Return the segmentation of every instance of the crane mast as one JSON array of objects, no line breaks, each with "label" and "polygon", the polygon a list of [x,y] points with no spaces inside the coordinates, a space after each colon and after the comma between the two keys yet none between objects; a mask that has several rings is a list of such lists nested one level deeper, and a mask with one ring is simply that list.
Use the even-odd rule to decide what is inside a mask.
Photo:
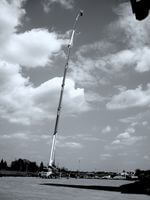
[{"label": "crane mast", "polygon": [[54,130],[52,141],[51,151],[50,153],[49,166],[48,164],[49,169],[53,169],[54,165],[55,155],[56,137],[58,131],[58,127],[60,116],[61,108],[63,97],[64,90],[66,77],[69,64],[70,55],[71,47],[73,46],[73,42],[76,29],[77,24],[79,17],[83,15],[83,11],[81,9],[77,16],[74,23],[73,27],[72,32],[69,43],[67,46],[67,54],[66,63],[64,68],[64,72],[62,81],[60,94],[59,101],[58,105],[56,118]]}]

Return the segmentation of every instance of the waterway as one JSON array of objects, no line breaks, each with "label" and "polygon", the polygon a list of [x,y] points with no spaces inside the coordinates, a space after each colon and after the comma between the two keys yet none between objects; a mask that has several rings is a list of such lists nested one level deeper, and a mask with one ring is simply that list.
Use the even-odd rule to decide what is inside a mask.
[{"label": "waterway", "polygon": [[122,194],[119,192],[113,192],[98,190],[92,190],[73,188],[58,187],[52,186],[43,185],[41,184],[48,183],[71,184],[88,185],[114,186],[120,186],[120,185],[128,183],[128,181],[118,180],[104,180],[94,179],[96,180],[90,179],[58,179],[54,180],[48,179],[42,179],[30,177],[0,177],[0,200],[88,200],[86,199],[95,200],[149,200],[149,196],[145,195],[127,194]]}]

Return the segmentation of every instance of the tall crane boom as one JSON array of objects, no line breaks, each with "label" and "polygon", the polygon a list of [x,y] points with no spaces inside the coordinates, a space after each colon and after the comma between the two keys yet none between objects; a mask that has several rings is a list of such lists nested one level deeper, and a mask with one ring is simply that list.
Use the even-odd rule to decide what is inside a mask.
[{"label": "tall crane boom", "polygon": [[63,78],[61,88],[59,100],[57,111],[57,114],[55,124],[53,136],[52,141],[51,151],[50,153],[49,166],[47,166],[51,169],[53,168],[54,162],[55,152],[56,138],[60,116],[62,102],[64,90],[66,77],[69,64],[70,54],[71,47],[73,46],[73,42],[76,29],[77,24],[79,17],[83,15],[83,11],[81,9],[77,16],[74,23],[71,36],[69,43],[67,46],[67,54],[66,65],[65,63]]}]

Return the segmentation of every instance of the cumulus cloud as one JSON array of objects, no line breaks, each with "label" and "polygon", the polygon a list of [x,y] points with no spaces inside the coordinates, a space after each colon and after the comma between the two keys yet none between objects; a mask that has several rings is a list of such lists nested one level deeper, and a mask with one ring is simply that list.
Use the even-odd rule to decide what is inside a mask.
[{"label": "cumulus cloud", "polygon": [[111,132],[112,129],[109,125],[105,127],[102,131],[102,133],[107,133]]},{"label": "cumulus cloud", "polygon": [[[9,122],[16,123],[29,124],[36,121],[51,118],[53,119],[55,114],[59,96],[62,78],[56,77],[36,87],[35,87],[29,82],[29,78],[22,77],[22,67],[34,68],[39,67],[43,67],[51,61],[52,56],[59,52],[67,40],[61,35],[54,32],[50,32],[46,29],[34,29],[19,34],[17,26],[22,25],[21,20],[25,13],[25,11],[22,7],[24,1],[15,0],[11,1],[2,0],[0,3],[0,8],[2,12],[0,16],[0,40],[1,44],[0,49],[0,96],[1,94],[0,103],[0,112],[1,118],[7,119]],[[63,102],[64,108],[66,114],[74,114],[86,111],[90,108],[89,107],[84,97],[84,89],[79,88],[75,88],[75,82],[71,79],[67,79],[66,84]],[[67,1],[60,1],[66,3],[67,5]]]},{"label": "cumulus cloud", "polygon": [[148,83],[146,91],[145,89],[144,91],[141,86],[135,89],[131,89],[123,91],[122,91],[118,94],[113,96],[110,102],[107,103],[106,107],[111,110],[116,109],[123,109],[127,108],[136,107],[149,106],[150,102],[150,86]]},{"label": "cumulus cloud", "polygon": [[[90,108],[86,102],[85,100],[84,93],[84,89],[79,88],[75,88],[75,82],[71,79],[66,79],[66,82],[64,96],[63,100],[64,112],[68,114],[74,114],[86,111],[90,109]],[[60,87],[62,82],[62,78],[60,78],[56,77],[40,85],[39,87],[35,89],[34,94],[34,99],[37,104],[41,106],[40,107],[45,109],[45,110],[49,109],[53,109],[57,103],[56,98],[57,100],[59,99]],[[46,105],[46,103],[47,99],[51,99],[51,104]]]},{"label": "cumulus cloud", "polygon": [[66,44],[67,40],[60,39],[58,34],[53,32],[49,33],[48,30],[44,29],[32,29],[31,31],[23,32],[25,33],[15,34],[11,35],[8,42],[4,45],[2,49],[0,49],[1,57],[9,62],[14,63],[20,64],[21,66],[30,67],[42,67],[46,66],[47,63],[51,61],[50,59],[55,53],[60,51],[61,47],[65,44]]},{"label": "cumulus cloud", "polygon": [[96,84],[96,80],[93,75],[92,72],[93,74],[93,61],[91,59],[80,57],[79,59],[79,56],[75,62],[71,62],[71,67],[70,65],[71,70],[70,75],[77,83],[85,87],[94,85]]},{"label": "cumulus cloud", "polygon": [[147,121],[143,121],[142,124],[144,126],[148,125],[148,122]]},{"label": "cumulus cloud", "polygon": [[[111,36],[106,39],[108,40],[99,41],[86,45],[84,45],[79,49],[71,63],[71,70],[70,74],[77,83],[86,88],[91,88],[98,85],[109,85],[116,75],[116,72],[123,74],[124,71],[128,73],[131,68],[137,72],[142,73],[150,70],[150,40],[149,42],[150,34],[150,29],[149,25],[150,21],[150,18],[140,22],[135,19],[132,13],[129,3],[123,3],[114,11],[119,17],[109,26],[108,31]],[[90,100],[94,101],[94,98]]]},{"label": "cumulus cloud", "polygon": [[120,140],[117,139],[113,141],[112,144],[120,144]]},{"label": "cumulus cloud", "polygon": [[[150,70],[150,64],[149,66],[150,58],[150,40],[149,42],[150,34],[150,26],[149,28],[150,19],[148,18],[141,22],[137,21],[132,14],[130,6],[128,3],[123,3],[114,11],[118,15],[118,19],[111,24],[108,29],[112,37],[105,41],[97,41],[97,43],[90,44],[82,46],[78,52],[76,61],[72,68],[73,72],[72,73],[73,77],[78,77],[78,80],[81,84],[86,85],[98,84],[97,75],[101,81],[101,73],[104,73],[105,78],[104,82],[105,84],[109,83],[109,77],[107,77],[107,74],[116,74],[116,72],[121,72],[121,71],[132,67],[136,71],[140,73]],[[78,70],[75,66],[80,66]],[[94,74],[95,70],[97,72]],[[101,84],[103,83],[99,82]]]},{"label": "cumulus cloud", "polygon": [[[147,18],[141,22],[137,21],[131,13],[131,9],[128,3],[122,3],[115,12],[119,15],[119,19],[113,24],[114,28],[111,25],[111,27],[116,34],[117,38],[120,33],[119,37],[124,38],[122,42],[124,46],[127,49],[122,49],[124,50],[122,51],[127,53],[122,57],[118,58],[119,60],[125,62],[121,64],[123,69],[124,66],[132,67],[131,66],[135,68],[136,71],[141,72],[149,71],[150,69],[149,65],[150,45],[149,36],[150,38],[150,29],[149,25],[150,21],[150,18]],[[116,54],[114,54],[114,57],[116,57]]]},{"label": "cumulus cloud", "polygon": [[143,139],[143,137],[141,136],[132,136],[128,134],[127,136],[127,134],[125,135],[126,134],[122,135],[122,137],[118,139],[113,141],[112,144],[115,145],[128,145],[126,146],[130,145],[129,146],[134,144],[138,141],[144,140]]},{"label": "cumulus cloud", "polygon": [[125,139],[130,138],[130,134],[127,132],[125,132],[120,134],[116,137],[120,139]]},{"label": "cumulus cloud", "polygon": [[1,45],[7,41],[12,34],[16,32],[17,28],[17,26],[21,25],[21,20],[24,15],[25,15],[25,11],[22,7],[23,0],[14,0],[10,1],[2,0],[0,2],[0,8],[1,12],[0,19],[0,39]]},{"label": "cumulus cloud", "polygon": [[[129,127],[127,130],[127,132],[133,134],[131,133],[135,133],[135,129],[133,127]],[[131,125],[132,125],[132,124],[131,123]]]},{"label": "cumulus cloud", "polygon": [[25,10],[22,8],[24,0],[20,1],[16,0],[10,1],[2,0],[0,3],[0,10],[2,11],[0,17],[0,40],[1,44],[0,49],[0,58],[8,62],[21,65],[27,67],[41,67],[46,66],[47,63],[51,61],[51,57],[61,50],[62,46],[66,44],[67,40],[64,36],[60,35],[55,32],[50,32],[46,29],[34,29],[22,33],[18,33],[18,26],[23,24],[20,22],[25,15]]},{"label": "cumulus cloud", "polygon": [[134,133],[135,131],[134,127],[135,128],[137,126],[144,126],[145,129],[148,124],[148,121],[147,121],[149,118],[149,113],[150,115],[149,110],[148,108],[145,113],[145,111],[143,112],[141,112],[131,117],[127,117],[125,118],[119,119],[119,122],[127,124],[130,124],[130,128],[128,129],[132,132],[130,133]]},{"label": "cumulus cloud", "polygon": [[112,143],[112,145],[125,145],[129,146],[135,144],[135,143],[144,139],[144,136],[138,136],[134,135],[135,131],[135,129],[131,127],[130,127],[126,129],[125,132],[118,134],[115,139]]},{"label": "cumulus cloud", "polygon": [[[11,122],[21,122],[25,124],[29,123],[27,115],[28,116],[29,116],[36,111],[37,111],[38,116],[40,114],[40,110],[37,108],[33,109],[33,104],[31,98],[31,93],[32,87],[33,86],[29,85],[28,79],[22,77],[20,73],[19,74],[20,69],[18,65],[15,65],[7,63],[3,61],[0,61],[0,69],[1,73],[0,74],[1,78],[0,93],[1,97],[0,102],[0,109],[1,117],[7,119]],[[27,109],[25,108],[29,108],[29,110]]]},{"label": "cumulus cloud", "polygon": [[108,69],[108,73],[109,72],[115,73],[117,71],[121,71],[124,69],[133,67],[137,72],[141,73],[150,70],[149,64],[150,60],[150,43],[149,39],[150,35],[150,28],[149,26],[150,20],[148,17],[146,20],[140,21],[140,22],[135,19],[131,12],[130,4],[126,3],[122,3],[118,8],[116,8],[115,12],[118,16],[118,20],[114,21],[113,23],[109,25],[109,31],[111,35],[114,35],[112,39],[110,39],[110,42],[115,41],[114,46],[114,48],[113,53],[111,49],[107,48],[107,51],[106,55],[101,58],[103,61],[101,69]]},{"label": "cumulus cloud", "polygon": [[109,54],[103,57],[101,63],[99,60],[99,64],[101,64],[100,69],[108,73],[114,73],[119,72],[127,68],[134,68],[135,70],[136,71],[140,73],[145,72],[150,70],[149,64],[150,60],[150,47],[148,46],[144,46],[139,48],[133,49],[127,49],[121,50],[118,52],[111,54]]},{"label": "cumulus cloud", "polygon": [[128,49],[122,50],[114,54],[112,54],[108,55],[103,58],[103,65],[108,68],[109,66],[111,72],[115,73],[114,72],[118,71],[118,72],[126,68],[127,66],[128,68],[131,67],[135,69],[135,71],[136,71],[140,73],[150,70],[149,64],[150,60],[150,47],[148,46],[142,46],[144,47],[133,49]]},{"label": "cumulus cloud", "polygon": [[[1,117],[13,122],[25,124],[29,124],[37,120],[41,120],[50,118],[54,118],[56,110],[60,89],[62,78],[57,77],[46,82],[42,84],[37,87],[33,87],[31,83],[29,82],[28,78],[24,78],[21,74],[19,65],[10,64],[0,60],[0,93],[1,97],[0,102],[0,111]],[[84,90],[79,88],[75,88],[75,84],[73,80],[67,78],[66,85],[63,102],[64,106],[65,113],[70,114],[75,114],[86,111],[90,109],[84,98]]]},{"label": "cumulus cloud", "polygon": [[111,24],[108,29],[112,37],[107,40],[102,41],[98,41],[95,43],[84,45],[80,48],[76,54],[75,60],[72,64],[72,70],[71,75],[77,82],[85,87],[87,86],[91,86],[99,84],[109,84],[109,81],[114,73],[115,76],[116,72],[122,72],[122,70],[133,67],[137,72],[144,72],[150,70],[150,64],[149,66],[150,58],[150,44],[149,40],[150,36],[150,30],[149,26],[150,20],[149,18],[141,22],[136,21],[132,15],[130,5],[127,3],[123,3],[114,11],[118,15],[118,19]]},{"label": "cumulus cloud", "polygon": [[50,10],[51,5],[56,3],[61,5],[63,8],[68,9],[72,9],[74,4],[74,0],[45,0],[42,2],[43,8],[45,13],[48,13]]},{"label": "cumulus cloud", "polygon": [[109,82],[107,75],[111,73],[111,68],[109,64],[108,65],[108,61],[110,54],[114,51],[115,45],[108,41],[96,41],[96,42],[89,44],[81,46],[76,53],[70,64],[71,71],[70,74],[77,83],[85,87],[93,87],[100,84],[101,85],[107,85]]},{"label": "cumulus cloud", "polygon": [[117,27],[117,32],[119,28],[120,29],[121,29],[125,32],[121,32],[121,34],[125,35],[124,40],[124,44],[131,48],[135,48],[142,47],[148,44],[150,44],[149,38],[150,36],[150,29],[149,25],[150,19],[148,18],[145,19],[145,20],[138,22],[132,14],[131,8],[129,3],[122,3],[116,10],[117,15],[118,13],[119,19],[112,25],[116,25],[114,27],[115,30]]}]

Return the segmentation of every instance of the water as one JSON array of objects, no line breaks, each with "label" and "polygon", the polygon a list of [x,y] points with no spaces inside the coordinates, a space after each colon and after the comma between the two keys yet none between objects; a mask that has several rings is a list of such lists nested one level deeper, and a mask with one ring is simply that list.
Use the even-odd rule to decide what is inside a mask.
[{"label": "water", "polygon": [[0,180],[0,200],[88,200],[86,199],[93,200],[149,200],[149,196],[145,195],[126,194],[122,194],[118,192],[99,191],[95,190],[89,190],[72,188],[56,187],[52,186],[40,185],[42,183],[55,183],[74,184],[95,185],[120,186],[120,185],[128,183],[127,181],[113,180],[96,180],[70,179],[50,180],[28,177],[1,177]]}]

